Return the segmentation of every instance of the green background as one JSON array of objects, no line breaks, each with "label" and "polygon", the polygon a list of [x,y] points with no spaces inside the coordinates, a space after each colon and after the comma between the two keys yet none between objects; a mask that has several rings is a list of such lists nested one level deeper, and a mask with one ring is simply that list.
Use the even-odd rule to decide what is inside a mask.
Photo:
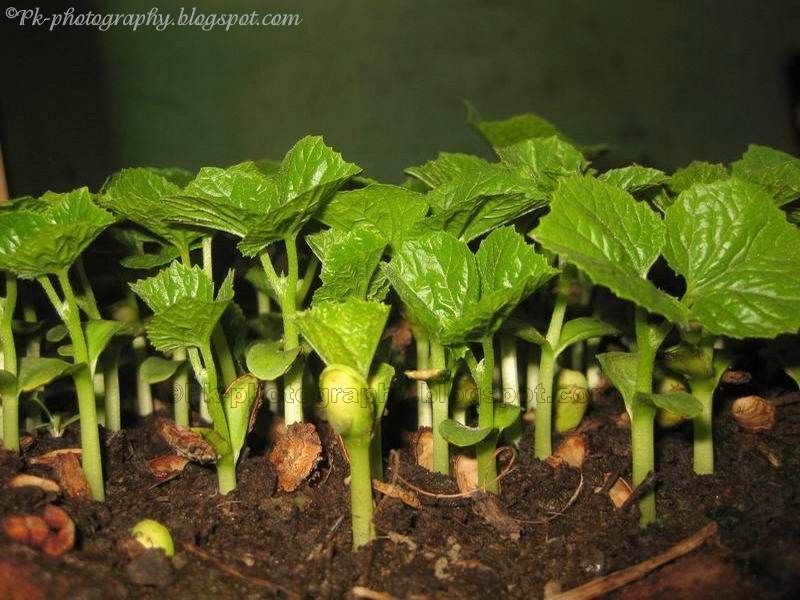
[{"label": "green background", "polygon": [[[4,21],[1,38],[5,76],[0,103],[3,146],[12,195],[88,184],[97,187],[112,170],[131,165],[200,167],[262,157],[280,158],[299,137],[315,132],[374,177],[399,182],[404,167],[427,160],[443,149],[487,154],[483,141],[466,124],[462,99],[471,99],[485,117],[498,118],[525,111],[538,111],[583,143],[610,142],[615,148],[608,161],[636,160],[671,170],[693,158],[731,160],[753,141],[797,152],[796,114],[789,69],[800,51],[800,2],[696,2],[464,1],[411,2],[355,0],[348,2],[288,0],[284,2],[233,1],[160,3],[159,10],[177,15],[180,5],[196,7],[199,12],[298,12],[304,20],[298,28],[236,27],[229,31],[186,28],[96,31],[88,28],[64,28],[51,32]],[[120,13],[150,10],[151,2],[100,2],[77,9]]]}]

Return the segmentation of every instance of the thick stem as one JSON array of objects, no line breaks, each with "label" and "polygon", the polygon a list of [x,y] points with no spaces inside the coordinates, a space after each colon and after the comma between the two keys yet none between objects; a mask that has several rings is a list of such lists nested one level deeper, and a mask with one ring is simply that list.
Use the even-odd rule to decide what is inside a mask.
[{"label": "thick stem", "polygon": [[109,353],[105,358],[103,369],[103,373],[105,392],[104,396],[105,416],[105,424],[106,428],[113,432],[121,431],[121,404],[119,378],[119,370],[120,348],[111,348]]},{"label": "thick stem", "polygon": [[[425,381],[418,380],[417,383],[417,399],[418,427],[432,427],[432,412],[431,399],[429,387]],[[418,330],[415,334],[417,369],[424,370],[429,368],[430,354],[430,343],[426,334]]]},{"label": "thick stem", "polygon": [[[651,405],[640,402],[635,404],[631,424],[633,467],[632,479],[634,487],[642,483],[650,472],[655,471],[653,422],[657,411]],[[656,332],[656,328],[648,323],[648,315],[644,309],[637,306],[635,316],[635,327],[637,343],[637,370],[635,392],[651,393],[653,372],[657,350],[664,336]],[[645,527],[656,520],[656,504],[654,491],[649,491],[641,497],[639,502],[640,514],[640,526]]]},{"label": "thick stem", "polygon": [[142,366],[147,357],[147,342],[144,335],[135,337],[132,344],[136,363],[137,397],[137,412],[140,417],[145,417],[151,414],[154,409],[151,386],[144,376]]},{"label": "thick stem", "polygon": [[[447,475],[449,474],[449,446],[447,441],[439,432],[440,425],[449,417],[449,394],[451,383],[447,381],[438,381],[430,383],[432,411],[433,453],[433,465],[434,471]],[[430,344],[430,366],[434,369],[446,369],[445,348],[433,339]]]},{"label": "thick stem", "polygon": [[[64,295],[64,303],[61,308],[73,347],[75,364],[83,363],[86,367],[80,369],[73,375],[78,399],[80,421],[83,469],[93,497],[96,501],[104,501],[104,492],[100,445],[93,383],[89,367],[89,359],[86,341],[75,296],[66,270],[57,276]],[[60,310],[57,304],[55,309]]]},{"label": "thick stem", "polygon": [[[3,354],[3,369],[16,376],[18,368],[16,350],[12,327],[17,298],[17,278],[10,274],[6,274],[6,295],[3,305],[3,311],[0,320],[0,344]],[[5,448],[19,453],[19,394],[11,394],[2,396],[2,418],[3,444]]]},{"label": "thick stem", "polygon": [[226,454],[220,458],[216,464],[218,483],[220,494],[224,495],[236,489],[237,485],[236,474],[236,464],[233,452]]},{"label": "thick stem", "polygon": [[374,526],[372,521],[373,503],[370,461],[370,442],[368,436],[352,436],[345,438],[350,460],[351,511],[352,517],[353,549],[355,550],[368,543],[374,538]]},{"label": "thick stem", "polygon": [[534,440],[536,457],[543,460],[552,454],[552,420],[554,407],[553,398],[553,392],[556,358],[553,349],[559,342],[567,305],[566,295],[560,294],[556,296],[555,304],[546,336],[548,345],[541,348],[539,372],[539,385],[536,390],[536,412]]},{"label": "thick stem", "polygon": [[518,406],[521,406],[520,395],[520,389],[518,375],[517,352],[517,346],[516,337],[510,334],[500,335],[501,372],[502,374],[502,397],[504,402]]},{"label": "thick stem", "polygon": [[709,475],[714,473],[714,466],[713,429],[712,423],[713,413],[713,396],[718,380],[716,375],[706,379],[698,380],[691,380],[691,391],[693,396],[699,400],[702,406],[702,413],[693,419],[693,465],[695,473],[701,475]]},{"label": "thick stem", "polygon": [[[213,354],[208,344],[199,348],[204,365],[207,401],[208,410],[212,420],[214,429],[226,442],[230,443],[230,436],[226,418],[219,391],[218,377]],[[220,487],[220,493],[224,495],[236,488],[235,458],[232,451],[223,455],[217,463],[218,479]]]},{"label": "thick stem", "polygon": [[[494,428],[493,374],[494,370],[494,350],[491,337],[483,340],[482,345],[484,357],[484,365],[483,376],[479,383],[480,389],[478,409],[478,423],[480,428]],[[476,454],[478,466],[478,486],[492,493],[498,493],[498,486],[496,470],[496,456],[495,456],[497,436],[492,434],[476,445]]]},{"label": "thick stem", "polygon": [[[287,254],[288,268],[287,278],[282,307],[284,331],[284,349],[289,350],[298,346],[299,342],[298,330],[294,320],[297,308],[297,299],[296,295],[299,273],[298,257],[295,236],[289,236],[285,240]],[[303,421],[302,384],[304,362],[298,359],[284,376],[284,415],[286,426]]]},{"label": "thick stem", "polygon": [[536,347],[530,345],[528,361],[526,372],[526,405],[528,411],[535,411],[536,405],[536,395],[540,385],[540,368],[539,359],[535,354]]},{"label": "thick stem", "polygon": [[176,375],[173,381],[173,392],[174,414],[175,422],[179,425],[187,427],[190,426],[190,411],[188,373],[188,367],[185,363],[187,356],[185,349],[178,349],[173,354],[173,359],[177,361],[183,361],[184,364],[179,367]]}]

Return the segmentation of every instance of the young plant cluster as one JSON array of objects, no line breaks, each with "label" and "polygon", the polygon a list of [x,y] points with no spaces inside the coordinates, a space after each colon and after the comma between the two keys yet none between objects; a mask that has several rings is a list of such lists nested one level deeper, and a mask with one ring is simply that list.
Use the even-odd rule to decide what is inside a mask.
[{"label": "young plant cluster", "polygon": [[[99,424],[113,432],[155,411],[151,385],[172,380],[174,430],[208,444],[203,460],[215,464],[221,495],[236,489],[236,467],[266,388],[271,411],[281,412],[287,428],[316,416],[325,419],[344,441],[350,463],[354,548],[372,540],[372,480],[383,477],[382,422],[389,402],[393,415],[407,407],[404,377],[415,379],[417,423],[432,430],[432,470],[449,476],[453,454],[476,456],[478,488],[498,493],[497,445],[519,443],[523,412],[533,415],[535,456],[550,458],[553,436],[580,427],[599,365],[620,393],[631,422],[632,478],[636,487],[654,470],[654,423],[691,419],[694,425],[694,468],[697,474],[713,473],[712,396],[740,340],[797,334],[800,323],[800,231],[792,221],[791,203],[800,196],[800,160],[776,150],[753,145],[732,165],[694,162],[670,175],[638,164],[599,172],[590,162],[604,147],[578,145],[544,119],[528,113],[502,121],[482,121],[472,108],[468,119],[496,151],[496,161],[453,152],[405,170],[411,177],[400,186],[375,182],[316,137],[302,138],[279,163],[266,160],[198,170],[135,168],[118,171],[96,192],[84,189],[13,200],[0,208],[0,269],[6,282],[0,313],[3,445],[19,452],[20,429],[46,426],[56,436],[75,417],[80,423],[83,468],[95,501],[105,498]],[[77,415],[64,414],[51,406],[66,377],[72,379]],[[639,500],[643,526],[657,518],[653,492]],[[120,392],[120,369],[136,381],[134,394]],[[122,269],[107,263],[118,256]]]}]

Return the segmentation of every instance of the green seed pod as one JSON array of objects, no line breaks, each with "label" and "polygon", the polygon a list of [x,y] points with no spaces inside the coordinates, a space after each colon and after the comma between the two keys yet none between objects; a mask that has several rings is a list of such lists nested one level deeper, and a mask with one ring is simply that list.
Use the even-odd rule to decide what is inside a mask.
[{"label": "green seed pod", "polygon": [[559,374],[556,385],[555,428],[557,432],[562,433],[573,429],[579,425],[589,404],[589,394],[587,380],[583,373],[574,370],[564,369]]},{"label": "green seed pod", "polygon": [[450,405],[458,409],[465,409],[478,403],[479,393],[478,387],[472,376],[468,373],[462,372],[457,376],[455,386],[455,397]]},{"label": "green seed pod", "polygon": [[356,435],[369,435],[372,430],[374,418],[374,410],[372,393],[365,379],[356,370],[344,365],[330,365],[320,374],[319,385],[323,404],[326,410],[330,424],[337,432],[345,437]]},{"label": "green seed pod", "polygon": [[145,519],[136,524],[131,530],[132,536],[141,544],[146,548],[160,548],[165,554],[168,558],[174,556],[174,542],[168,529],[160,523],[151,519]]},{"label": "green seed pod", "polygon": [[[656,419],[659,426],[665,428],[669,428],[674,427],[687,420],[680,415],[664,409],[658,409]],[[688,391],[686,385],[679,379],[671,377],[665,377],[660,382],[658,388],[658,393],[665,394]]]}]

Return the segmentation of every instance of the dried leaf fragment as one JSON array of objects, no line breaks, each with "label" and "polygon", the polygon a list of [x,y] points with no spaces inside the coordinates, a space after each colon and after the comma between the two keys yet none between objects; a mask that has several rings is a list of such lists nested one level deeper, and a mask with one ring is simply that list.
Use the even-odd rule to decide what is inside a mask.
[{"label": "dried leaf fragment", "polygon": [[61,487],[67,497],[81,501],[90,501],[92,498],[90,489],[84,473],[76,455],[71,453],[58,455],[52,466]]},{"label": "dried leaf fragment", "polygon": [[166,418],[159,418],[156,423],[156,431],[163,440],[179,454],[195,462],[206,464],[216,462],[218,458],[218,454],[212,445],[207,442],[200,434],[186,427],[181,426]]},{"label": "dried leaf fragment", "polygon": [[310,423],[294,423],[287,428],[286,434],[279,438],[269,456],[269,460],[276,470],[278,479],[277,487],[280,491],[291,492],[295,490],[310,476],[322,459],[322,445],[318,434],[314,425]]},{"label": "dried leaf fragment", "polygon": [[380,493],[387,496],[401,500],[405,504],[416,509],[421,509],[421,503],[416,493],[410,490],[405,489],[393,484],[374,479],[372,481],[373,488]]},{"label": "dried leaf fragment", "polygon": [[472,510],[488,524],[494,528],[500,535],[508,537],[515,540],[519,540],[521,527],[517,520],[516,520],[508,514],[500,503],[498,497],[493,494],[481,492],[477,492],[473,497]]},{"label": "dried leaf fragment", "polygon": [[731,409],[734,418],[742,429],[753,432],[763,431],[771,429],[774,425],[775,419],[775,405],[758,396],[747,396],[736,399],[733,404]]},{"label": "dried leaf fragment", "polygon": [[82,456],[82,450],[79,448],[63,448],[50,451],[44,454],[30,458],[28,462],[33,465],[38,465],[51,466],[63,455],[71,454],[79,458]]},{"label": "dried leaf fragment", "polygon": [[51,480],[45,478],[27,474],[19,474],[10,480],[8,486],[11,488],[32,487],[36,487],[47,493],[53,493],[58,494],[62,491],[57,483]]},{"label": "dried leaf fragment", "polygon": [[178,455],[162,455],[149,460],[147,464],[151,474],[158,479],[166,479],[183,471],[190,461],[188,458]]}]

